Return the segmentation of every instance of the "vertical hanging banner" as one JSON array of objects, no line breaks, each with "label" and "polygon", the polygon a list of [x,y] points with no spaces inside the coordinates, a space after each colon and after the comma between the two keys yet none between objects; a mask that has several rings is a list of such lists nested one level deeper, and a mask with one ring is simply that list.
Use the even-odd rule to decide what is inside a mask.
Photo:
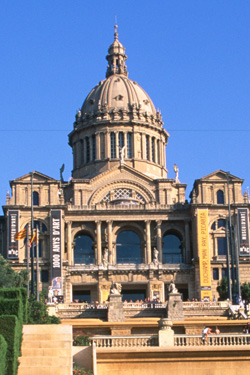
[{"label": "vertical hanging banner", "polygon": [[7,229],[8,233],[7,257],[9,259],[18,259],[19,257],[19,241],[15,240],[15,236],[19,229],[19,211],[17,210],[9,210],[8,213],[8,225]]},{"label": "vertical hanging banner", "polygon": [[249,218],[248,209],[246,208],[240,208],[237,210],[238,226],[238,234],[239,252],[239,256],[250,256],[249,247]]},{"label": "vertical hanging banner", "polygon": [[52,282],[52,288],[55,295],[62,295],[62,217],[61,210],[51,210],[50,231],[51,264]]},{"label": "vertical hanging banner", "polygon": [[199,259],[200,281],[201,299],[208,299],[212,300],[211,285],[211,274],[210,259],[209,244],[208,221],[208,213],[207,209],[199,209],[198,212],[198,251]]}]

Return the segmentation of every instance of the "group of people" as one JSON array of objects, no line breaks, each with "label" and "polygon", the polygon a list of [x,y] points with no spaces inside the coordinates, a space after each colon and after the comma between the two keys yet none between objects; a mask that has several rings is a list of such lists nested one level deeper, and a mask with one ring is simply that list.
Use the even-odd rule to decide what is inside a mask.
[{"label": "group of people", "polygon": [[209,334],[216,334],[216,335],[220,334],[220,331],[218,327],[217,328],[217,325],[213,333],[212,328],[208,327],[205,327],[202,332],[202,341],[204,345],[206,344],[207,340]]}]

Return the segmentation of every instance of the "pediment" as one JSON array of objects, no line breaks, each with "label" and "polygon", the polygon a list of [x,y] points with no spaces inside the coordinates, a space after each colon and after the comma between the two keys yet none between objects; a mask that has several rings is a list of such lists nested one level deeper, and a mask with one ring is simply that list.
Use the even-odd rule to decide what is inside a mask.
[{"label": "pediment", "polygon": [[134,199],[143,204],[150,202],[155,201],[154,184],[152,179],[133,169],[134,168],[126,167],[122,167],[118,169],[116,168],[110,170],[94,178],[90,181],[91,189],[93,192],[89,200],[89,204],[95,204],[103,202],[109,202],[116,198],[129,197]]},{"label": "pediment", "polygon": [[132,176],[135,178],[148,183],[153,183],[154,179],[148,176],[125,164],[117,168],[117,165],[113,168],[98,175],[91,179],[90,178],[90,183],[93,184],[103,180],[104,179],[111,177],[118,176],[122,176],[124,177],[126,175],[131,178]]},{"label": "pediment", "polygon": [[204,182],[218,182],[227,181],[227,175],[229,178],[230,182],[234,181],[237,182],[237,181],[241,183],[243,182],[243,180],[229,173],[222,170],[218,170],[201,178],[199,181]]},{"label": "pediment", "polygon": [[11,181],[10,180],[10,185],[12,185],[14,183],[31,183],[31,172],[33,175],[33,183],[48,182],[56,182],[58,181],[48,176],[36,171],[33,171],[18,178]]}]

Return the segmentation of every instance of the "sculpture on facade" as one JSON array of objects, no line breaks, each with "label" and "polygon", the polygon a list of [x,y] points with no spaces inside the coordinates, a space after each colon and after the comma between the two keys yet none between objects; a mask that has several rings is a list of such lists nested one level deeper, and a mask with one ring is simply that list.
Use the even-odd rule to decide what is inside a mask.
[{"label": "sculpture on facade", "polygon": [[169,285],[168,291],[170,292],[168,293],[178,293],[178,289],[176,287],[174,283],[174,280],[172,280]]},{"label": "sculpture on facade", "polygon": [[156,247],[155,247],[153,251],[153,262],[154,264],[158,264],[159,262],[159,258],[158,260],[159,254],[159,252]]},{"label": "sculpture on facade", "polygon": [[179,170],[176,163],[175,165],[174,163],[174,167],[173,167],[175,174],[175,183],[180,183],[179,178]]},{"label": "sculpture on facade", "polygon": [[60,169],[60,181],[63,182],[64,181],[63,178],[63,174],[65,166],[64,164],[63,164]]},{"label": "sculpture on facade", "polygon": [[120,295],[121,293],[122,287],[120,283],[114,283],[111,288],[110,290],[110,294],[115,295]]},{"label": "sculpture on facade", "polygon": [[105,267],[107,267],[109,263],[108,260],[108,250],[106,247],[103,252],[103,255],[102,262]]},{"label": "sculpture on facade", "polygon": [[120,149],[120,163],[124,163],[125,153],[126,145],[125,145],[121,148]]}]

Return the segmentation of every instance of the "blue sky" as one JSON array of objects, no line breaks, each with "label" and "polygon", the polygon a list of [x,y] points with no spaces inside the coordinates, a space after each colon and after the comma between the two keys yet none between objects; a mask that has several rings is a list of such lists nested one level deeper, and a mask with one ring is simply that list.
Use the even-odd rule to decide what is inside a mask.
[{"label": "blue sky", "polygon": [[249,150],[250,132],[250,44],[250,1],[212,0],[173,0],[95,1],[73,0],[13,1],[1,0],[0,42],[1,48],[0,70],[0,132],[1,142],[0,205],[5,204],[6,193],[9,188],[9,181],[35,170],[57,179],[61,165],[65,164],[64,180],[70,179],[72,166],[72,153],[68,143],[68,135],[73,128],[74,117],[90,90],[101,80],[105,78],[107,49],[113,40],[115,17],[117,15],[119,39],[126,48],[129,77],[143,87],[162,114],[165,127],[170,134],[169,142],[166,150],[168,177],[174,178],[173,164],[178,163],[180,181],[187,184],[187,199],[195,179],[200,178],[218,169],[224,170],[244,179],[243,192],[250,184]]}]

